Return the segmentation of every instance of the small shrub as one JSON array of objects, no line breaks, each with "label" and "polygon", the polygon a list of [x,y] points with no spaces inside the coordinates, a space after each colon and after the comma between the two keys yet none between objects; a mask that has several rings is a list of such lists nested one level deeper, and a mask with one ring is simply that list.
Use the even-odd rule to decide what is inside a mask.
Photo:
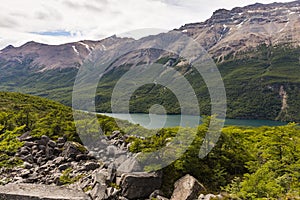
[{"label": "small shrub", "polygon": [[71,173],[72,175],[72,168],[67,168],[69,169],[64,170],[62,174],[59,179],[61,184],[65,185],[72,184],[76,182],[83,177],[83,175],[79,175],[74,177],[72,177]]}]

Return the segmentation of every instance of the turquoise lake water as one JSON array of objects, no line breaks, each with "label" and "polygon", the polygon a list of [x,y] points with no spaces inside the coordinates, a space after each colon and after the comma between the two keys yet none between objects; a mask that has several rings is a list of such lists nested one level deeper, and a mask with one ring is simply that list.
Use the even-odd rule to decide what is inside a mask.
[{"label": "turquoise lake water", "polygon": [[[120,119],[127,120],[132,123],[136,124],[140,124],[142,126],[146,128],[151,129],[166,127],[173,127],[177,126],[190,127],[194,127],[198,125],[199,125],[199,117],[190,115],[172,115],[140,114],[125,114],[99,113],[100,114],[106,115],[112,117]],[[287,123],[282,122],[267,120],[252,120],[232,119],[226,119],[225,124],[225,125],[248,126],[256,127],[263,126],[277,126],[284,125]]]}]

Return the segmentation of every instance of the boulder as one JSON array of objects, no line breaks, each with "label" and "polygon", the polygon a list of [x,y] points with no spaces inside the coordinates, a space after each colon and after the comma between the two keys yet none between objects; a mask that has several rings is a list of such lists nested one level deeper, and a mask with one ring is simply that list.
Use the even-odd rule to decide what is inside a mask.
[{"label": "boulder", "polygon": [[126,173],[122,175],[121,180],[122,196],[123,196],[129,199],[135,199],[148,198],[151,194],[154,191],[160,188],[162,183],[162,177],[160,173],[152,173],[141,172],[137,173]]},{"label": "boulder", "polygon": [[48,136],[44,135],[43,135],[40,140],[38,140],[36,141],[38,145],[42,145],[46,146],[50,139]]},{"label": "boulder", "polygon": [[33,200],[37,199],[50,200],[90,200],[90,197],[83,192],[78,190],[66,189],[68,188],[62,187],[45,185],[33,184],[8,184],[4,186],[0,186],[0,199],[19,200]]},{"label": "boulder", "polygon": [[21,147],[20,152],[21,155],[26,155],[30,154],[30,150],[32,149],[28,148],[30,147],[25,146]]},{"label": "boulder", "polygon": [[57,168],[61,171],[65,170],[71,167],[72,165],[69,163],[65,163],[63,164],[62,164]]},{"label": "boulder", "polygon": [[27,169],[25,169],[21,171],[20,175],[23,179],[24,178],[28,177],[31,173],[31,171]]},{"label": "boulder", "polygon": [[65,143],[63,148],[62,155],[63,156],[66,158],[71,158],[75,159],[77,155],[84,153],[88,153],[87,152],[86,148],[82,145],[76,142],[69,142],[69,141]]},{"label": "boulder", "polygon": [[140,165],[136,159],[136,158],[131,157],[129,158],[122,163],[117,169],[117,175],[121,175],[123,173],[137,172],[141,172],[142,170]]},{"label": "boulder", "polygon": [[116,146],[112,145],[111,145],[107,147],[107,155],[110,157],[115,157],[116,153],[117,155],[118,150]]},{"label": "boulder", "polygon": [[90,157],[86,154],[80,154],[76,155],[76,156],[75,160],[79,162],[80,161],[84,160],[88,160],[89,158]]},{"label": "boulder", "polygon": [[34,139],[31,135],[30,137],[30,131],[26,132],[19,137],[17,138],[21,141],[32,141]]},{"label": "boulder", "polygon": [[174,188],[175,188],[172,195],[171,200],[193,200],[198,199],[198,197],[199,193],[204,191],[206,190],[204,186],[200,183],[193,177],[189,175],[186,175],[180,179],[174,184]]},{"label": "boulder", "polygon": [[115,178],[116,174],[116,168],[114,164],[115,163],[111,163],[108,167],[107,169],[108,175],[107,180],[108,182],[112,182]]},{"label": "boulder", "polygon": [[50,141],[50,138],[48,136],[44,135],[42,137],[41,135],[41,140],[45,141],[45,145],[46,144]]},{"label": "boulder", "polygon": [[120,190],[117,189],[112,187],[108,187],[110,188],[107,188],[106,194],[107,192],[108,199],[115,199],[115,198],[120,191]]},{"label": "boulder", "polygon": [[101,200],[106,198],[107,196],[106,192],[107,186],[104,184],[97,183],[91,191],[90,194],[93,200],[94,199]]},{"label": "boulder", "polygon": [[94,170],[100,167],[100,164],[96,162],[90,161],[88,161],[88,162],[84,164],[84,169],[82,170],[87,171],[89,171]]},{"label": "boulder", "polygon": [[127,156],[125,155],[121,155],[119,156],[115,159],[113,163],[114,163],[114,165],[118,168],[121,164],[122,166],[122,162],[123,163],[127,160]]},{"label": "boulder", "polygon": [[56,146],[56,142],[52,140],[49,140],[48,145],[50,147],[55,148]]},{"label": "boulder", "polygon": [[109,141],[110,140],[118,137],[121,133],[120,131],[114,131],[113,130],[112,135],[108,136]]},{"label": "boulder", "polygon": [[54,155],[59,156],[61,152],[61,151],[59,147],[55,147],[54,150]]},{"label": "boulder", "polygon": [[46,146],[44,145],[38,145],[39,150],[43,151],[43,153],[46,149]]},{"label": "boulder", "polygon": [[46,149],[45,154],[48,159],[54,158],[53,154],[54,156],[54,149],[50,147],[49,147],[47,148]]},{"label": "boulder", "polygon": [[33,159],[34,160],[32,156],[33,155],[28,154],[30,155],[23,156],[22,159],[24,161],[31,163],[33,163]]},{"label": "boulder", "polygon": [[59,165],[63,164],[65,162],[65,158],[63,157],[58,157],[54,159],[53,162],[54,164]]},{"label": "boulder", "polygon": [[25,161],[23,164],[23,165],[25,169],[29,169],[33,168],[33,165]]},{"label": "boulder", "polygon": [[36,144],[34,142],[28,141],[24,143],[24,146],[27,147],[32,147]]},{"label": "boulder", "polygon": [[93,180],[97,183],[104,184],[106,184],[107,180],[109,175],[107,169],[101,169],[99,170],[95,170],[92,175],[93,176]]},{"label": "boulder", "polygon": [[25,180],[26,183],[36,183],[39,179],[40,181],[41,176],[40,178],[37,173],[34,173],[30,174],[31,175],[27,178]]},{"label": "boulder", "polygon": [[60,137],[57,139],[57,143],[64,143],[68,140],[64,137]]}]

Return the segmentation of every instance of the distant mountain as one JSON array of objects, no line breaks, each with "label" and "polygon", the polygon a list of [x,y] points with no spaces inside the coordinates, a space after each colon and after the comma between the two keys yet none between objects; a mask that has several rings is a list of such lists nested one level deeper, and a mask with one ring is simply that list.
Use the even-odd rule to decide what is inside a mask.
[{"label": "distant mountain", "polygon": [[204,22],[184,25],[179,30],[186,33],[194,38],[199,42],[210,52],[221,61],[222,61],[227,54],[236,54],[241,51],[245,51],[251,48],[256,48],[259,44],[275,45],[288,43],[298,47],[300,39],[299,30],[300,32],[300,1],[295,1],[290,3],[276,3],[264,5],[259,3],[244,7],[238,7],[231,10],[222,9],[215,11],[212,17]]},{"label": "distant mountain", "polygon": [[[300,16],[300,0],[288,3],[256,4],[230,10],[220,9],[213,13],[212,17],[204,22],[185,25],[168,33],[151,36],[136,40],[128,38],[119,38],[114,36],[100,41],[83,41],[60,45],[48,45],[31,42],[27,43],[20,47],[9,46],[0,51],[0,90],[18,91],[46,97],[59,101],[70,106],[72,87],[78,70],[88,56],[95,51],[113,52],[133,45],[145,50],[149,44],[157,42],[162,36],[170,34],[174,31],[189,35],[201,44],[211,55],[217,64],[225,83],[228,101],[228,117],[234,118],[267,119],[291,121],[300,121],[300,100]],[[96,101],[98,111],[110,112],[110,96],[117,81],[130,67],[143,63],[151,63],[156,62],[173,67],[184,74],[194,87],[199,99],[202,114],[209,114],[209,97],[207,89],[200,78],[191,72],[190,65],[177,56],[166,52],[152,49],[133,52],[119,60],[109,67],[99,85]],[[131,112],[147,112],[150,103],[159,103],[165,106],[169,113],[176,113],[180,111],[172,93],[159,86],[148,85],[138,90],[132,98]]]},{"label": "distant mountain", "polygon": [[0,75],[0,89],[4,91],[16,91],[33,94],[57,100],[65,104],[70,105],[71,101],[71,93],[75,78],[78,70],[85,60],[93,50],[97,49],[98,51],[107,47],[112,47],[117,44],[121,44],[132,40],[133,39],[123,39],[112,36],[112,37],[99,41],[83,41],[59,45],[50,45],[37,43],[32,41],[18,47],[9,46],[0,51],[0,68],[2,72]]},{"label": "distant mountain", "polygon": [[32,41],[25,44],[19,47],[14,47],[10,45],[2,50],[1,50],[0,54],[0,58],[2,63],[2,67],[4,67],[21,64],[30,64],[30,69],[35,72],[42,72],[50,70],[60,69],[75,68],[79,68],[83,63],[83,62],[92,51],[96,49],[101,49],[105,50],[106,46],[110,47],[117,43],[127,42],[133,39],[122,39],[112,36],[112,37],[99,41],[90,41],[88,40],[60,45],[51,45],[43,44]]}]

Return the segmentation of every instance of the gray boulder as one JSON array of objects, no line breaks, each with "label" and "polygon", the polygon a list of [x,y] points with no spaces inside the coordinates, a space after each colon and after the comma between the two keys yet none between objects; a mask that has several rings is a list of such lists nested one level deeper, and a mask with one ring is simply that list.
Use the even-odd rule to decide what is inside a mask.
[{"label": "gray boulder", "polygon": [[113,131],[112,135],[108,136],[109,141],[110,140],[118,137],[121,133],[120,131]]},{"label": "gray boulder", "polygon": [[107,180],[109,175],[107,169],[101,169],[99,170],[95,170],[92,175],[93,176],[93,180],[97,183],[104,184],[106,184]]},{"label": "gray boulder", "polygon": [[90,194],[93,200],[95,199],[99,200],[103,200],[103,199],[107,198],[107,196],[106,192],[107,186],[104,184],[97,183],[91,191]]},{"label": "gray boulder", "polygon": [[30,136],[30,131],[29,131],[27,132],[26,132],[19,137],[17,138],[21,141],[30,141],[34,139],[32,138],[34,137]]},{"label": "gray boulder", "polygon": [[54,164],[59,165],[63,164],[65,162],[65,158],[63,157],[56,157],[53,161]]},{"label": "gray boulder", "polygon": [[56,142],[52,140],[49,140],[48,145],[50,147],[55,148],[56,146]]},{"label": "gray boulder", "polygon": [[66,142],[68,140],[64,137],[61,137],[57,139],[57,143],[61,143],[61,144]]},{"label": "gray boulder", "polygon": [[115,157],[116,153],[117,155],[118,150],[116,146],[112,145],[111,145],[107,147],[107,155],[110,157]]},{"label": "gray boulder", "polygon": [[31,184],[8,184],[4,186],[0,186],[0,199],[8,200],[32,200],[36,199],[53,200],[90,200],[90,197],[83,192],[81,191],[68,189],[64,187],[52,186],[47,185]]},{"label": "gray boulder", "polygon": [[193,200],[198,199],[198,197],[199,193],[204,191],[206,190],[204,186],[200,183],[193,177],[189,175],[186,175],[180,179],[174,184],[174,188],[175,188],[172,195],[171,200]]},{"label": "gray boulder", "polygon": [[62,164],[57,168],[61,171],[65,170],[71,167],[71,164],[69,163],[65,163],[63,164]]},{"label": "gray boulder", "polygon": [[76,142],[69,142],[69,141],[64,144],[63,150],[61,154],[63,156],[66,158],[71,158],[75,159],[77,155],[84,153],[87,153],[88,152],[86,148],[82,145]]},{"label": "gray boulder", "polygon": [[35,145],[35,143],[30,141],[28,141],[24,143],[24,146],[27,147],[31,147]]},{"label": "gray boulder", "polygon": [[25,161],[23,164],[23,165],[25,169],[29,169],[33,168],[33,165]]},{"label": "gray boulder", "polygon": [[121,165],[127,160],[127,156],[125,155],[121,155],[119,156],[115,159],[113,163],[114,163],[114,164],[117,168]]},{"label": "gray boulder", "polygon": [[20,152],[21,155],[26,155],[30,154],[30,150],[32,149],[28,148],[30,147],[25,146],[21,147]]},{"label": "gray boulder", "polygon": [[154,191],[160,188],[162,183],[162,177],[160,173],[150,173],[141,172],[137,173],[126,173],[122,175],[121,180],[122,196],[123,196],[129,199],[135,199],[148,198],[151,194]]},{"label": "gray boulder", "polygon": [[84,169],[82,170],[87,171],[89,171],[94,170],[100,167],[100,164],[96,162],[90,161],[88,161],[88,162],[84,164]]},{"label": "gray boulder", "polygon": [[137,172],[141,172],[142,170],[140,165],[136,158],[131,157],[129,158],[122,163],[117,169],[117,175],[119,175],[119,176],[123,173]]}]

